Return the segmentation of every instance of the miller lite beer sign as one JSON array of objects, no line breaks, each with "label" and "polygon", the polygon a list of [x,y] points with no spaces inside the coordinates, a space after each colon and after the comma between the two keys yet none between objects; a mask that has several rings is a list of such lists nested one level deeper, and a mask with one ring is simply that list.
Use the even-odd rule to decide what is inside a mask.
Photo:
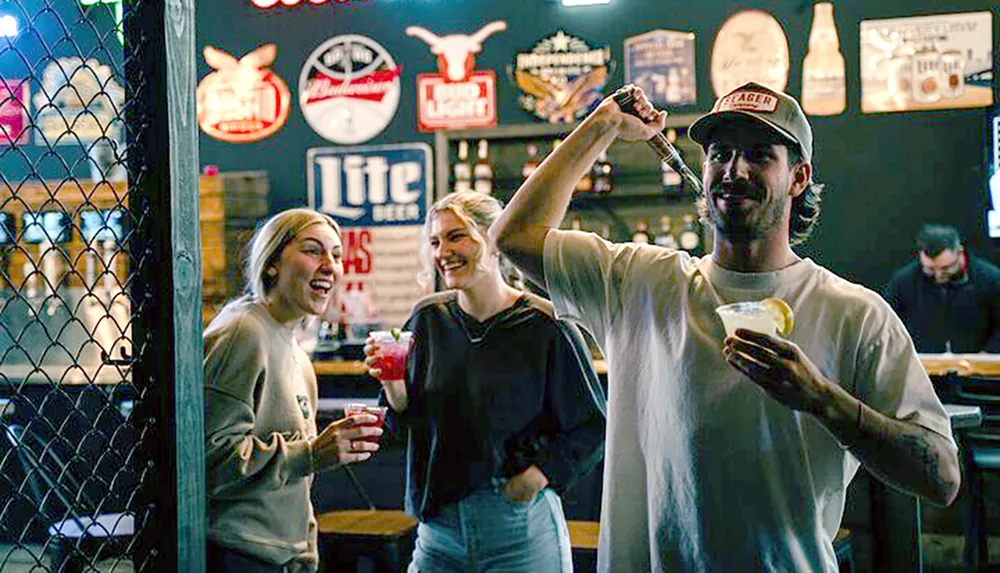
[{"label": "miller lite beer sign", "polygon": [[313,148],[307,151],[308,198],[310,207],[333,216],[340,223],[345,276],[340,286],[341,315],[348,341],[362,343],[370,330],[403,326],[415,301],[430,292],[432,285],[422,286],[417,279],[421,269],[420,258],[415,255],[433,191],[431,148],[423,142],[377,146]]},{"label": "miller lite beer sign", "polygon": [[496,126],[496,74],[492,71],[474,71],[475,54],[481,52],[483,41],[492,34],[506,29],[506,22],[494,20],[471,35],[459,34],[439,36],[421,27],[411,26],[405,29],[406,34],[423,40],[437,58],[438,74],[417,74],[418,112],[418,128],[422,131]]},{"label": "miller lite beer sign", "polygon": [[422,142],[380,146],[315,148],[307,151],[307,180],[310,206],[333,217],[345,226],[418,225],[423,224],[429,198],[433,191],[433,180],[430,147]]},{"label": "miller lite beer sign", "polygon": [[303,115],[310,127],[327,140],[340,144],[355,144],[369,140],[384,130],[396,113],[400,95],[400,68],[389,53],[375,41],[361,35],[343,35],[331,38],[321,45],[310,55],[302,69],[299,81],[299,99]]},{"label": "miller lite beer sign", "polygon": [[209,136],[226,142],[249,142],[262,140],[272,135],[285,125],[290,108],[290,93],[284,81],[268,68],[276,58],[276,48],[274,44],[267,44],[238,59],[212,46],[206,46],[203,52],[205,60],[214,70],[201,81],[197,89],[197,115],[199,127]]}]

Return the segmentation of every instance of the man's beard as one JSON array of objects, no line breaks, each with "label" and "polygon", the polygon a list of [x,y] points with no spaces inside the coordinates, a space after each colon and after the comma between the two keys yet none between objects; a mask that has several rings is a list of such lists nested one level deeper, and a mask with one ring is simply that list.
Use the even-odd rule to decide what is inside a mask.
[{"label": "man's beard", "polygon": [[[734,242],[743,242],[763,238],[779,226],[788,196],[783,194],[772,201],[768,201],[768,195],[765,189],[746,180],[739,180],[728,182],[720,182],[711,186],[708,191],[707,212],[714,227],[724,237]],[[727,194],[748,198],[758,204],[747,211],[730,207],[725,214],[718,207],[717,200]]]}]

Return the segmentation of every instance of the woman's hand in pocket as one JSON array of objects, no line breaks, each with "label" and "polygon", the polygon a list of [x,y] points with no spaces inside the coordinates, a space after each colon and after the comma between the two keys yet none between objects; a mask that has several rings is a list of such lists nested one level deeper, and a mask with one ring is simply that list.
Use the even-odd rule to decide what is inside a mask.
[{"label": "woman's hand in pocket", "polygon": [[549,484],[549,480],[541,470],[536,466],[532,465],[522,472],[510,478],[504,486],[504,496],[510,501],[516,503],[527,503],[533,500],[537,494],[541,491]]}]

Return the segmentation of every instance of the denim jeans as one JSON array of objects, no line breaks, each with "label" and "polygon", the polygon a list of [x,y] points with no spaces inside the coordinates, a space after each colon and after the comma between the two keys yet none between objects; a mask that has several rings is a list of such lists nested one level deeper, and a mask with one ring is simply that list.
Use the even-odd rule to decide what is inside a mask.
[{"label": "denim jeans", "polygon": [[407,573],[437,573],[441,572],[488,573],[572,573],[573,568],[569,535],[560,498],[552,489],[546,488],[531,501],[522,504],[508,501],[501,492],[502,483],[490,488],[479,489],[456,503],[445,506],[437,518],[418,524],[416,544]]}]

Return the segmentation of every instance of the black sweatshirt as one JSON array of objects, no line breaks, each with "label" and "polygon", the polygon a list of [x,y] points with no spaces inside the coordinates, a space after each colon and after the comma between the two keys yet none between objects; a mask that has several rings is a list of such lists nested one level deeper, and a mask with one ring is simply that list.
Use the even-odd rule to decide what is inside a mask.
[{"label": "black sweatshirt", "polygon": [[940,353],[946,351],[946,342],[950,341],[951,351],[957,353],[1000,352],[1000,269],[985,260],[969,255],[967,280],[940,285],[924,274],[918,262],[912,262],[895,273],[883,295],[906,326],[919,353]]},{"label": "black sweatshirt", "polygon": [[[591,388],[600,388],[585,343],[575,326],[555,320],[550,302],[526,292],[515,304],[480,323],[460,309],[454,290],[429,296],[417,303],[404,329],[414,332],[407,367],[408,408],[400,415],[389,409],[387,428],[403,433],[407,440],[405,508],[423,522],[436,516],[443,506],[456,502],[476,489],[490,485],[494,478],[509,478],[536,464],[548,478],[552,488],[561,493],[600,461],[604,450],[604,420],[592,399]],[[379,401],[388,406],[384,390]]]}]

